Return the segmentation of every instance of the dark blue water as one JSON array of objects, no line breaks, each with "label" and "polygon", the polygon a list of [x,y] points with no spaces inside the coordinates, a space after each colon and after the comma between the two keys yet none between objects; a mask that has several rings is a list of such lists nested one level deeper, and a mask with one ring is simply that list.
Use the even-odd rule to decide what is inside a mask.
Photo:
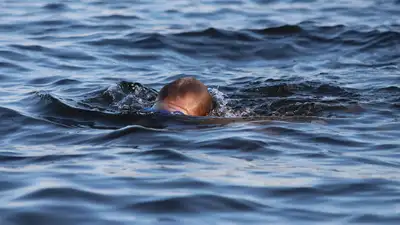
[{"label": "dark blue water", "polygon": [[[396,0],[285,0],[121,1],[91,0],[45,1],[20,1],[2,0],[0,6],[0,225],[130,224],[400,224],[400,2]],[[142,109],[153,104],[160,87],[182,76],[194,76],[210,87],[216,103],[212,116],[203,118],[161,115],[144,113]]]}]

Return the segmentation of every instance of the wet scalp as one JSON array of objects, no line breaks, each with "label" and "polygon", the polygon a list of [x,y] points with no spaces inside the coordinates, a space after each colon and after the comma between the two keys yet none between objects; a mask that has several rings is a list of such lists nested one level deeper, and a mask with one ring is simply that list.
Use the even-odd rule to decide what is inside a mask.
[{"label": "wet scalp", "polygon": [[160,91],[158,97],[158,101],[171,101],[184,100],[188,103],[185,107],[193,112],[198,116],[205,116],[211,111],[212,107],[212,98],[208,91],[207,87],[201,82],[193,77],[184,77],[176,80],[164,86]]}]

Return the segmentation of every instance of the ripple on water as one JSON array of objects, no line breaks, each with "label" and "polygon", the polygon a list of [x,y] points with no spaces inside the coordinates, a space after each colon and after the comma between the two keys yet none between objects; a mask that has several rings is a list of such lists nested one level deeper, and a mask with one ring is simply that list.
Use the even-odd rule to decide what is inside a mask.
[{"label": "ripple on water", "polygon": [[190,196],[172,197],[161,199],[155,199],[143,202],[139,202],[129,207],[140,211],[156,213],[168,213],[172,212],[177,213],[195,213],[199,211],[214,212],[235,212],[257,211],[263,209],[262,204],[256,202],[238,198],[236,196],[235,198],[225,197],[221,195],[188,195]]},{"label": "ripple on water", "polygon": [[[6,1],[0,13],[0,196],[0,225],[46,224],[273,224],[335,224],[352,223],[397,224],[400,220],[398,210],[399,203],[400,93],[398,77],[400,36],[398,22],[398,1],[330,1],[320,0],[264,1],[260,0],[154,1],[48,1]],[[162,85],[184,76],[194,76],[205,83],[213,97],[214,108],[209,117],[166,116],[144,110],[153,105]]]},{"label": "ripple on water", "polygon": [[49,3],[45,5],[44,4],[43,9],[44,9],[52,11],[63,11],[69,9],[67,5],[62,3]]}]

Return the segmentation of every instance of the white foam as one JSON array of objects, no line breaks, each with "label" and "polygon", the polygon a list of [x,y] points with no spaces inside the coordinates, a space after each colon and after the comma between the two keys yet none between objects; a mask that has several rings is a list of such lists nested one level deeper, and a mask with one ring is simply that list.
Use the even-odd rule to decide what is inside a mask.
[{"label": "white foam", "polygon": [[213,97],[217,103],[217,106],[213,113],[217,116],[224,117],[239,117],[244,116],[249,114],[250,110],[246,108],[242,111],[236,111],[232,109],[229,105],[230,102],[231,104],[231,99],[225,94],[221,91],[216,88],[209,88],[208,90]]}]

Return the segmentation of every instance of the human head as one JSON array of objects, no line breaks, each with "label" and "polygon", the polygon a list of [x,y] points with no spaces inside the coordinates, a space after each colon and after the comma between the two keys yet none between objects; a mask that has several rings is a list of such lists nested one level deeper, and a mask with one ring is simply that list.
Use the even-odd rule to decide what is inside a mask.
[{"label": "human head", "polygon": [[192,77],[185,77],[176,80],[164,86],[160,91],[158,95],[156,104],[155,106],[157,109],[171,111],[180,111],[186,115],[199,116],[206,116],[211,111],[212,107],[212,98],[207,88],[203,83],[196,79]]}]

